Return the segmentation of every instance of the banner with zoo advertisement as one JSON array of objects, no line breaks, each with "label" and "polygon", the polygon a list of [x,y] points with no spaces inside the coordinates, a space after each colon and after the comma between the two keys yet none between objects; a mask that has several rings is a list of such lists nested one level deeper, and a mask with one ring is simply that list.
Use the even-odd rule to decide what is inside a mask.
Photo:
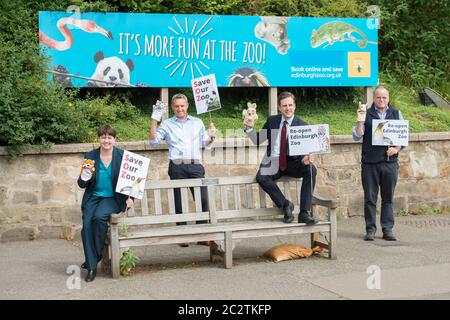
[{"label": "banner with zoo advertisement", "polygon": [[190,87],[192,79],[215,73],[218,87],[251,86],[371,86],[378,85],[378,23],[374,18],[324,18],[166,14],[122,13],[93,13],[39,12],[39,40],[44,53],[51,57],[50,78],[66,87],[119,86]]}]

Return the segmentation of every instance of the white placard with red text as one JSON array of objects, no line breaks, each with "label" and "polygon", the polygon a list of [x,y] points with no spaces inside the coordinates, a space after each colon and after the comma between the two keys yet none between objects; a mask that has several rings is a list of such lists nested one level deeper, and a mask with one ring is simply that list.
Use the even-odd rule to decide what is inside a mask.
[{"label": "white placard with red text", "polygon": [[128,195],[134,198],[142,199],[144,193],[145,183],[150,162],[150,159],[134,153],[125,150],[123,156],[120,168],[120,172],[118,180],[115,191],[123,194]]},{"label": "white placard with red text", "polygon": [[197,114],[201,114],[207,112],[217,110],[221,108],[221,105],[217,86],[215,77],[214,73],[209,75],[196,78],[191,80],[192,90],[197,112]]}]

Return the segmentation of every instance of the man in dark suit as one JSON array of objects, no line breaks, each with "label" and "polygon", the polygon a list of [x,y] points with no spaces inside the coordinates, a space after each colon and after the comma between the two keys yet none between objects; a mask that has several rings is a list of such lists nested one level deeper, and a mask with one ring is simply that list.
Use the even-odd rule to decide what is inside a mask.
[{"label": "man in dark suit", "polygon": [[[259,145],[267,140],[268,142],[267,150],[256,177],[258,183],[271,198],[277,206],[284,211],[284,223],[290,223],[294,220],[293,211],[294,207],[293,203],[286,199],[277,185],[275,181],[285,175],[298,178],[302,177],[303,179],[300,195],[300,211],[298,217],[298,223],[314,224],[318,222],[311,216],[312,195],[317,171],[309,155],[301,156],[289,156],[289,127],[296,126],[308,125],[303,121],[296,117],[294,113],[296,108],[295,97],[291,92],[282,92],[278,97],[279,115],[269,116],[261,131],[256,133],[254,129],[254,120],[248,119],[244,119],[245,131],[249,137],[255,144]],[[311,180],[313,184],[311,187]]]}]

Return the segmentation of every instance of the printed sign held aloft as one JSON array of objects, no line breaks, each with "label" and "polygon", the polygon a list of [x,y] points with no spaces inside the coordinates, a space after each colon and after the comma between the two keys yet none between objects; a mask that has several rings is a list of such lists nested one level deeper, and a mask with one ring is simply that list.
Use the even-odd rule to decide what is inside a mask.
[{"label": "printed sign held aloft", "polygon": [[145,183],[149,166],[150,159],[131,152],[125,150],[122,160],[120,169],[120,173],[116,187],[116,192],[131,196],[135,198],[142,199],[144,191]]},{"label": "printed sign held aloft", "polygon": [[289,156],[329,153],[331,152],[330,146],[329,129],[328,124],[322,124],[318,125],[298,126],[290,127],[288,142],[289,140]]},{"label": "printed sign held aloft", "polygon": [[197,78],[191,80],[192,87],[197,113],[197,114],[201,114],[207,112],[217,110],[221,108],[221,105],[217,86],[215,76],[216,75],[213,74]]},{"label": "printed sign held aloft", "polygon": [[381,146],[408,146],[409,134],[409,121],[405,120],[384,120],[374,119],[372,122],[372,145]]}]

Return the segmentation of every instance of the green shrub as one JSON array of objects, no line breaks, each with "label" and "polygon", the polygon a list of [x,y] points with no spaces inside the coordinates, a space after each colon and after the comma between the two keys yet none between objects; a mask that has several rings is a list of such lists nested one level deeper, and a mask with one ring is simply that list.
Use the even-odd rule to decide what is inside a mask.
[{"label": "green shrub", "polygon": [[120,261],[120,274],[124,276],[125,276],[129,275],[132,269],[135,268],[136,264],[139,260],[138,256],[131,250],[126,250],[123,254]]},{"label": "green shrub", "polygon": [[419,0],[374,0],[369,2],[380,7],[381,14],[380,55],[381,69],[392,74],[404,84],[411,87],[438,86],[443,82],[450,82],[450,2],[446,0],[427,1]]}]

